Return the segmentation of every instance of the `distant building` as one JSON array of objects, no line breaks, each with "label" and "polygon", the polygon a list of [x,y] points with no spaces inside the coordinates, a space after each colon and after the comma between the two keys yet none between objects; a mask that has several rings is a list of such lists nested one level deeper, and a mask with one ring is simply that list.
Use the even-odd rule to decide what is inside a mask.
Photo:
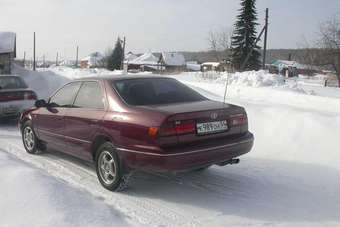
[{"label": "distant building", "polygon": [[316,73],[319,73],[320,71],[317,66],[307,65],[301,64],[295,61],[281,60],[276,60],[270,65],[269,66],[269,72],[283,75],[287,77],[294,77],[300,75],[312,75]]},{"label": "distant building", "polygon": [[11,64],[16,56],[16,34],[12,32],[0,32],[0,74],[10,74],[11,72]]},{"label": "distant building", "polygon": [[164,67],[166,71],[184,71],[186,68],[186,62],[183,54],[182,53],[174,52],[162,52],[159,58],[158,63],[163,67]]},{"label": "distant building", "polygon": [[219,62],[206,62],[201,64],[201,71],[205,72],[208,71],[223,71],[223,67],[221,63]]},{"label": "distant building", "polygon": [[186,62],[186,70],[189,71],[201,71],[201,64],[200,64],[196,61],[190,61]]},{"label": "distant building", "polygon": [[102,54],[98,52],[95,52],[80,60],[80,67],[83,68],[93,68],[104,67],[104,56]]},{"label": "distant building", "polygon": [[138,58],[138,56],[131,52],[129,52],[125,55],[124,62],[127,63],[128,63],[132,61],[137,58]]},{"label": "distant building", "polygon": [[132,70],[149,71],[155,71],[160,69],[161,68],[159,64],[158,65],[158,60],[156,56],[150,52],[148,52],[126,63],[127,65],[128,63],[128,70]]}]

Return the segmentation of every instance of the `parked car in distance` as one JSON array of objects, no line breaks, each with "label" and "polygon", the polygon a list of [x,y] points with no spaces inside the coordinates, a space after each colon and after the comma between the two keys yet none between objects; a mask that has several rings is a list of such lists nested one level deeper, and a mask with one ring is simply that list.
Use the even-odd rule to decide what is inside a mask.
[{"label": "parked car in distance", "polygon": [[0,75],[0,118],[11,117],[19,117],[22,112],[27,109],[33,107],[36,100],[37,100],[37,96],[35,92],[29,89],[23,79],[17,76],[8,75]]},{"label": "parked car in distance", "polygon": [[57,91],[48,101],[40,100],[36,102],[37,109],[27,111],[22,114],[19,124],[25,148],[28,153],[35,154],[40,150],[44,150],[46,146],[94,163],[99,181],[105,188],[113,191],[120,190],[126,185],[127,175],[131,170],[138,170],[158,172],[177,172],[204,169],[214,164],[222,165],[239,163],[237,157],[250,151],[253,145],[254,137],[248,130],[247,116],[244,108],[235,105],[218,102],[210,100],[183,84],[172,78],[152,76],[117,76],[115,77],[89,78],[70,82]]}]

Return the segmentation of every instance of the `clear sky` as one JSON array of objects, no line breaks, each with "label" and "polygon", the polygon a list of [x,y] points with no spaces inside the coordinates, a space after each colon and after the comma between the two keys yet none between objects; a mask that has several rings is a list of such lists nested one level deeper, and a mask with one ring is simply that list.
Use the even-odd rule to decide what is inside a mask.
[{"label": "clear sky", "polygon": [[[108,47],[112,47],[118,35],[127,37],[127,50],[139,53],[147,51],[195,51],[208,49],[207,35],[210,30],[214,29],[231,28],[234,23],[240,7],[240,0],[0,0],[0,31],[13,31],[17,33],[17,51],[19,59],[25,50],[29,59],[32,55],[33,30],[37,33],[37,54],[40,58],[44,53],[48,59],[54,59],[57,51],[65,58],[74,59],[77,44],[80,49],[80,57],[83,57],[94,51],[104,52]],[[340,0],[257,0],[257,10],[259,14],[259,23],[263,26],[265,8],[269,7],[270,13],[269,48],[298,48],[304,37],[310,40],[316,39],[319,23],[328,19],[333,15],[340,13]]]}]

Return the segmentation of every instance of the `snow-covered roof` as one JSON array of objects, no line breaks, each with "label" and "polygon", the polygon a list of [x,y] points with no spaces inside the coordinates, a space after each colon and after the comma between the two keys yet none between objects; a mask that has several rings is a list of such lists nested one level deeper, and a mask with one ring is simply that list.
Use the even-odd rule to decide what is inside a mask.
[{"label": "snow-covered roof", "polygon": [[130,52],[126,54],[125,58],[125,62],[129,62],[137,58],[138,56],[134,54],[131,52]]},{"label": "snow-covered roof", "polygon": [[201,65],[196,63],[191,62],[187,62],[186,64],[186,68],[189,70],[194,71],[200,71],[201,69]]},{"label": "snow-covered roof", "polygon": [[0,54],[3,53],[10,53],[15,52],[16,38],[16,34],[12,32],[0,32]]},{"label": "snow-covered roof", "polygon": [[91,66],[96,66],[102,64],[104,57],[100,52],[95,52],[86,57],[80,60],[83,61],[88,61],[88,65]]},{"label": "snow-covered roof", "polygon": [[291,67],[299,69],[304,69],[308,68],[307,66],[299,63],[295,61],[281,60],[277,60],[273,62],[273,65],[277,66],[278,68]]},{"label": "snow-covered roof", "polygon": [[158,59],[150,52],[148,52],[136,58],[129,62],[129,64],[142,65],[154,65],[158,64]]},{"label": "snow-covered roof", "polygon": [[185,59],[183,54],[182,53],[174,52],[163,52],[161,55],[161,57],[163,61],[164,64],[168,66],[181,66],[186,65]]}]

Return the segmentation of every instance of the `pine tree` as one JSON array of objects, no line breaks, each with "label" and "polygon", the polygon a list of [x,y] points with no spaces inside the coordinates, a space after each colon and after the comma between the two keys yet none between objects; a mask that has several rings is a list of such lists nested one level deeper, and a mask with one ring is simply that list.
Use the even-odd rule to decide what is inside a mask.
[{"label": "pine tree", "polygon": [[[260,56],[260,47],[255,44],[257,37],[256,26],[258,25],[257,20],[256,4],[256,0],[241,0],[241,5],[240,14],[237,18],[235,25],[235,29],[232,38],[231,48],[232,50],[232,62],[236,70],[256,70],[260,69],[261,65]],[[252,53],[249,59],[243,69],[241,69],[242,65],[246,59],[248,54],[252,49]]]},{"label": "pine tree", "polygon": [[107,63],[106,67],[107,69],[112,71],[116,69],[120,69],[122,60],[123,60],[123,51],[122,42],[120,38],[118,37],[117,41],[115,45],[115,47],[111,54],[109,55],[107,59]]}]

